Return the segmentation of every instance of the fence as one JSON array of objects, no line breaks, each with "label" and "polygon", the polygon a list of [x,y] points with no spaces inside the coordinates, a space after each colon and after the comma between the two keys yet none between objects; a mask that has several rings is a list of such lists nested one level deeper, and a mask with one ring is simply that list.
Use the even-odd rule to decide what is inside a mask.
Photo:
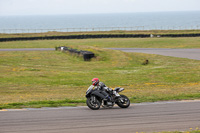
[{"label": "fence", "polygon": [[51,29],[0,29],[0,33],[5,33],[9,34],[16,33],[37,33],[54,32],[81,32],[102,31],[134,31],[151,30],[200,30],[200,26],[198,25],[194,26],[162,26],[143,26],[125,27],[103,27],[85,28],[69,28]]}]

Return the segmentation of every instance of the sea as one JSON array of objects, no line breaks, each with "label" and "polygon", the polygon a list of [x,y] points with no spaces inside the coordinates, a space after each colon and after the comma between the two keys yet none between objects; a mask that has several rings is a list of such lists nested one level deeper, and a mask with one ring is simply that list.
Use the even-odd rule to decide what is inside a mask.
[{"label": "sea", "polygon": [[156,12],[134,13],[123,13],[101,14],[86,14],[64,15],[46,15],[24,16],[0,16],[0,33],[32,33],[57,31],[60,32],[69,32],[92,31],[99,31],[122,30],[173,30],[196,29],[200,29],[200,11],[184,11],[180,12]]}]

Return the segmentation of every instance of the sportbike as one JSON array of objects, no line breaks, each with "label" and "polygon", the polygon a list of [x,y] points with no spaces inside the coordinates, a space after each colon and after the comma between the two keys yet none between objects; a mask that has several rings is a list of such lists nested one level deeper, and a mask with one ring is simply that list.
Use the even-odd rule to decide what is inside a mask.
[{"label": "sportbike", "polygon": [[124,95],[119,95],[118,93],[124,90],[124,88],[118,88],[120,87],[116,88],[111,92],[113,92],[114,90],[115,94],[117,93],[117,97],[114,93],[110,94],[112,93],[109,94],[110,100],[108,101],[103,99],[97,95],[96,91],[99,91],[97,90],[92,88],[88,88],[88,90],[86,92],[86,96],[87,100],[86,102],[88,107],[93,110],[98,110],[101,106],[105,108],[112,108],[116,103],[119,107],[124,108],[128,108],[130,105],[130,101],[128,97]]}]

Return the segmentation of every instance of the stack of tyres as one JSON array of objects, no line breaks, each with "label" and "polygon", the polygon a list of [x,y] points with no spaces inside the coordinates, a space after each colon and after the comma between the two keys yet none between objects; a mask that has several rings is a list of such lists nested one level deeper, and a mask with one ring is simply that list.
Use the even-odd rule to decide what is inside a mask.
[{"label": "stack of tyres", "polygon": [[74,49],[64,46],[59,46],[61,47],[56,47],[56,51],[57,50],[65,52],[68,51],[68,52],[77,54],[78,55],[82,55],[84,60],[84,61],[88,61],[92,58],[96,56],[95,55],[93,52],[88,51],[84,51],[80,50],[80,51],[76,49]]}]

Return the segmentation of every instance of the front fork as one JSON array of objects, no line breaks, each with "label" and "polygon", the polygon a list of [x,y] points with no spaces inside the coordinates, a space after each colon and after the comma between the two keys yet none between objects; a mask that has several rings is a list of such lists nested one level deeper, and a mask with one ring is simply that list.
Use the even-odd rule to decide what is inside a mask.
[{"label": "front fork", "polygon": [[93,104],[96,104],[96,98],[97,97],[93,96],[91,98]]}]

